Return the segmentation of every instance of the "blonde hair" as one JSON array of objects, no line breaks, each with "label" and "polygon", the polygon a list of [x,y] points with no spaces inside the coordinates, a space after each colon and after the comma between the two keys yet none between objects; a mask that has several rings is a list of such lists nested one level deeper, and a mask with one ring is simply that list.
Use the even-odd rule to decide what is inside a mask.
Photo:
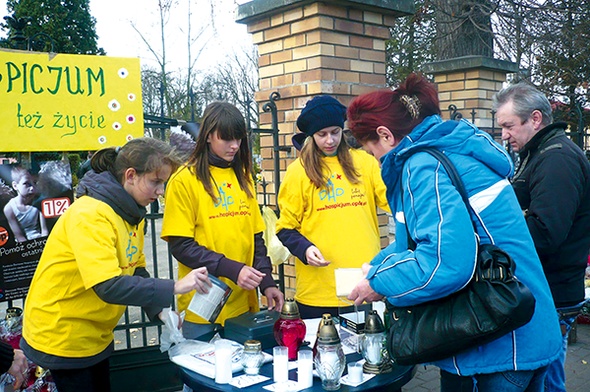
[{"label": "blonde hair", "polygon": [[[327,164],[322,159],[325,155],[317,145],[312,137],[308,137],[301,151],[300,157],[307,176],[314,185],[320,189],[326,189],[328,185],[329,176]],[[351,147],[347,143],[343,135],[341,141],[338,146],[336,155],[346,177],[351,183],[356,184],[360,182],[360,174],[355,167],[350,151]]]}]

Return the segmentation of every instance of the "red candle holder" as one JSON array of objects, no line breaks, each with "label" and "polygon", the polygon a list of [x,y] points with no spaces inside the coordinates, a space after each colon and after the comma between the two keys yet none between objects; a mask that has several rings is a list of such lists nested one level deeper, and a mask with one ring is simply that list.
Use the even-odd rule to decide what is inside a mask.
[{"label": "red candle holder", "polygon": [[274,323],[273,331],[275,339],[279,345],[288,347],[288,356],[289,360],[297,359],[297,353],[306,335],[306,326],[301,317],[297,305],[293,299],[286,299],[281,311],[280,318]]}]

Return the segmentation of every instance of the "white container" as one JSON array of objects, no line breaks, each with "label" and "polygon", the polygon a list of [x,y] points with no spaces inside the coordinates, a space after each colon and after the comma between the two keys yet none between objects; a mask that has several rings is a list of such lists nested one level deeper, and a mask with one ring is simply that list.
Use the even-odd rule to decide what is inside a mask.
[{"label": "white container", "polygon": [[311,388],[313,384],[313,355],[312,351],[308,350],[300,350],[298,353],[298,387],[302,389]]},{"label": "white container", "polygon": [[350,382],[355,384],[362,383],[363,379],[363,368],[361,364],[357,362],[350,362],[352,363],[348,363],[348,379]]},{"label": "white container", "polygon": [[218,384],[226,384],[231,382],[232,378],[232,356],[233,350],[231,341],[224,339],[220,339],[215,342],[215,382]]},{"label": "white container", "polygon": [[275,383],[280,383],[288,381],[288,348],[285,346],[277,346],[273,348],[273,379]]}]

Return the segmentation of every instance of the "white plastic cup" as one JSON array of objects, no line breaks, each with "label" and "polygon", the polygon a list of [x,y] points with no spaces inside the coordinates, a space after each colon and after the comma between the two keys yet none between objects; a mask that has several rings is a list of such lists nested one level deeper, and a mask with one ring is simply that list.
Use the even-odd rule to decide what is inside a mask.
[{"label": "white plastic cup", "polygon": [[355,384],[364,382],[363,381],[363,368],[361,364],[357,362],[352,362],[347,364],[348,370],[348,379],[350,382]]},{"label": "white plastic cup", "polygon": [[302,389],[311,388],[313,385],[313,360],[312,351],[308,350],[302,350],[298,352],[298,387]]},{"label": "white plastic cup", "polygon": [[273,348],[273,379],[275,383],[282,383],[288,381],[288,348],[285,346],[277,346]]},{"label": "white plastic cup", "polygon": [[233,350],[231,341],[224,339],[220,339],[215,342],[215,382],[218,384],[226,384],[231,382],[232,378],[232,354]]}]

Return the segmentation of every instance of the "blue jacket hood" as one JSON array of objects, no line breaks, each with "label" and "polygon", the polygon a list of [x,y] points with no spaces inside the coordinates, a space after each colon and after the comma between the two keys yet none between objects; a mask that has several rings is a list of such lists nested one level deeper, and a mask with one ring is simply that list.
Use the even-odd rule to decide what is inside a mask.
[{"label": "blue jacket hood", "polygon": [[[401,169],[408,156],[414,149],[422,147],[434,147],[447,153],[453,153],[473,157],[502,177],[512,177],[514,169],[512,160],[505,150],[485,132],[480,130],[466,120],[456,121],[444,121],[437,114],[426,118],[391,151],[381,158],[383,176],[390,178],[390,183],[394,183],[391,179],[395,178],[401,173]],[[493,151],[497,153],[488,153]]]}]

